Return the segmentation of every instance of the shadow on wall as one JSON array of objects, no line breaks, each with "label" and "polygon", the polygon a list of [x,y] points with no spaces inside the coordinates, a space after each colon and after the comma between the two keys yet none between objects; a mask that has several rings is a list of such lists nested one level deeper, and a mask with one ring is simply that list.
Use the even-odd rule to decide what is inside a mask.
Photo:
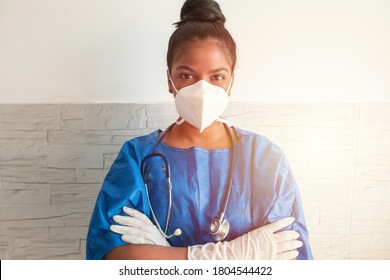
[{"label": "shadow on wall", "polygon": [[[85,240],[91,213],[102,182],[123,143],[127,140],[166,127],[177,118],[173,104],[68,104],[22,105],[0,104],[0,259],[85,259]],[[300,187],[313,252],[315,259],[390,259],[390,104],[260,104],[232,103],[226,112],[229,122],[233,125],[265,135],[284,150],[291,164]]]}]

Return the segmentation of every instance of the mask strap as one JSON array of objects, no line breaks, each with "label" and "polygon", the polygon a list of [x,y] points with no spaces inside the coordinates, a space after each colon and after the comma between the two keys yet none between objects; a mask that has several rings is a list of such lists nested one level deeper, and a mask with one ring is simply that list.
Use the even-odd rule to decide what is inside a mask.
[{"label": "mask strap", "polygon": [[[234,72],[229,83],[228,89],[226,90],[226,94],[228,94],[231,88],[234,74]],[[227,119],[226,119],[219,117],[218,116],[217,121],[218,121],[222,123],[227,123]]]},{"label": "mask strap", "polygon": [[231,88],[234,74],[234,72],[229,83],[228,89],[226,91],[227,95],[228,94]]},{"label": "mask strap", "polygon": [[180,119],[176,121],[176,125],[179,125],[185,122],[185,121],[181,116]]},{"label": "mask strap", "polygon": [[[168,68],[167,71],[168,78],[177,94],[178,92],[177,88],[176,88],[174,83],[172,79]],[[184,123],[185,120],[180,116],[178,117],[180,117],[176,122],[175,121],[176,125],[182,125],[180,124]]]},{"label": "mask strap", "polygon": [[219,117],[218,116],[217,121],[218,121],[222,123],[227,123],[227,120],[223,118]]},{"label": "mask strap", "polygon": [[174,83],[172,79],[168,68],[167,70],[168,78],[172,85],[177,95],[178,91],[177,88],[176,88]]}]

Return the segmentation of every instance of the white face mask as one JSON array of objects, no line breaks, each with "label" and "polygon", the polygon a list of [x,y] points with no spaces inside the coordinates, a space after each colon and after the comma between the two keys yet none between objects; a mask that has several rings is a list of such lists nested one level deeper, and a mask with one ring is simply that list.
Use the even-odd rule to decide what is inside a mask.
[{"label": "white face mask", "polygon": [[228,104],[229,98],[228,93],[231,87],[232,79],[229,84],[227,91],[226,91],[221,87],[216,86],[209,83],[204,80],[201,80],[189,86],[187,86],[179,90],[177,90],[171,78],[169,78],[176,93],[175,102],[176,109],[179,115],[183,119],[176,124],[180,124],[186,121],[196,127],[202,132],[216,120],[225,121],[219,118],[225,110]]}]

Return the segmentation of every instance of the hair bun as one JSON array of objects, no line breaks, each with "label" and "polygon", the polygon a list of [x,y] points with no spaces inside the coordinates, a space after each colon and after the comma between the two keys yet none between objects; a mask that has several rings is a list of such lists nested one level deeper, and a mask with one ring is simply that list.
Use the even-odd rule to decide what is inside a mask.
[{"label": "hair bun", "polygon": [[218,23],[224,25],[226,19],[222,12],[218,3],[213,0],[187,0],[182,7],[180,15],[181,21],[176,23],[177,26],[190,21],[203,22],[209,22]]}]

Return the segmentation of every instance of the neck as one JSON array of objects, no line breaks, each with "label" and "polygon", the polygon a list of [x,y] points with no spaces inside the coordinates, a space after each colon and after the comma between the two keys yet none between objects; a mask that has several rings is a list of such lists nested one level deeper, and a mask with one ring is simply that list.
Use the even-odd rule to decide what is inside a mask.
[{"label": "neck", "polygon": [[207,127],[201,134],[197,128],[185,122],[179,125],[175,125],[172,129],[167,135],[163,141],[167,144],[174,147],[181,148],[188,148],[196,146],[208,149],[226,148],[231,147],[230,139],[229,135],[224,126],[221,122],[216,121],[208,127]]}]

